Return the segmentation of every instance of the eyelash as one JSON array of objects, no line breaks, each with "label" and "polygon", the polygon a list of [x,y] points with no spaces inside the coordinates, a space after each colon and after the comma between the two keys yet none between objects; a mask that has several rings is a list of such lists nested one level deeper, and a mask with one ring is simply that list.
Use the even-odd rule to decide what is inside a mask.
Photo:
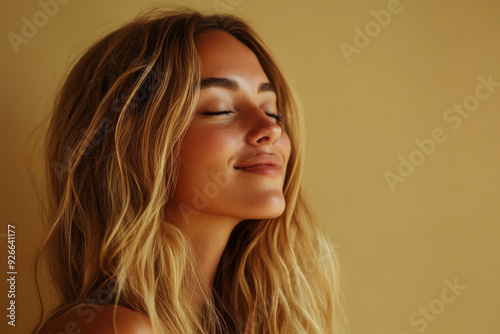
[{"label": "eyelash", "polygon": [[[218,112],[205,112],[202,114],[206,115],[211,116],[227,114],[231,113],[231,111],[222,111]],[[265,114],[271,117],[275,118],[278,123],[281,122],[284,118],[284,116],[280,115],[269,114]]]}]

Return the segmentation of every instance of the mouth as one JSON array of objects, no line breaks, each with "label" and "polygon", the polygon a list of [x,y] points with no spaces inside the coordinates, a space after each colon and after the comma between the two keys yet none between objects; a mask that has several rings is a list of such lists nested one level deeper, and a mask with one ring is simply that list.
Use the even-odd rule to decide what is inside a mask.
[{"label": "mouth", "polygon": [[274,164],[257,164],[259,165],[254,165],[246,167],[233,167],[237,170],[244,172],[249,173],[266,176],[282,176],[282,170],[281,166]]},{"label": "mouth", "polygon": [[267,153],[263,153],[261,154],[255,155],[240,162],[234,166],[234,169],[244,172],[252,173],[261,175],[272,176],[282,176],[283,172],[280,158],[277,154]]},{"label": "mouth", "polygon": [[265,154],[259,154],[246,159],[238,163],[238,164],[233,167],[237,169],[242,169],[254,167],[259,166],[272,166],[281,167],[281,159],[275,154],[263,153]]},{"label": "mouth", "polygon": [[235,166],[234,168],[238,170],[243,170],[248,168],[252,168],[262,166],[271,166],[281,168],[279,165],[275,164],[256,164],[254,165],[247,166],[245,167],[241,167]]}]

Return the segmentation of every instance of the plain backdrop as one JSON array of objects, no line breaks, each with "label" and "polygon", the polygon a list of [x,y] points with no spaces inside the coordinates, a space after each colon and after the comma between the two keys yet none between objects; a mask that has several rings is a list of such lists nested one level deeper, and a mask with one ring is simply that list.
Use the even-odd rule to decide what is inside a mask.
[{"label": "plain backdrop", "polygon": [[[307,132],[306,190],[321,223],[336,244],[342,268],[343,285],[352,333],[387,334],[499,333],[500,289],[499,237],[500,163],[500,19],[500,4],[497,0],[433,1],[429,0],[301,1],[227,0],[154,2],[150,1],[71,0],[59,5],[57,13],[43,15],[43,6],[35,0],[3,0],[1,6],[1,39],[0,204],[0,252],[1,256],[0,317],[1,333],[28,333],[38,315],[38,303],[30,268],[34,247],[39,238],[41,222],[27,164],[36,164],[36,152],[29,151],[30,135],[48,115],[48,107],[63,76],[76,56],[97,39],[155,4],[182,4],[204,11],[222,10],[240,15],[252,23],[270,48],[291,82],[304,108]],[[16,225],[16,327],[7,326],[7,224]],[[12,35],[22,36],[26,21],[40,25],[22,44],[11,43]]]}]

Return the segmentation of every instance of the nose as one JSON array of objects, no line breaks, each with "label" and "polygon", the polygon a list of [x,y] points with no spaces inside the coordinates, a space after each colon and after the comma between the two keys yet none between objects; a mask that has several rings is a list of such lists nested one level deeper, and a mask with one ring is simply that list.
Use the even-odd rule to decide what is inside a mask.
[{"label": "nose", "polygon": [[253,145],[272,145],[276,143],[281,136],[282,132],[282,128],[281,127],[274,118],[266,114],[261,108],[255,107],[251,113],[252,115],[249,120],[250,128],[247,138],[248,142]]}]

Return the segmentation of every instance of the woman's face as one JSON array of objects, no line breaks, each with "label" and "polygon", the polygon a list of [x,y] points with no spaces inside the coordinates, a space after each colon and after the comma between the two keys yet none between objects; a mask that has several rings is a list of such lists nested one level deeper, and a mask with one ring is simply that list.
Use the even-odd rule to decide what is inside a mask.
[{"label": "woman's face", "polygon": [[200,97],[195,114],[184,138],[181,149],[181,164],[177,189],[174,204],[180,210],[183,220],[214,218],[228,218],[232,221],[278,217],[284,211],[285,205],[283,186],[291,148],[290,141],[284,127],[275,117],[282,112],[277,110],[275,93],[255,54],[230,34],[219,30],[215,30],[200,34],[195,41],[201,62],[201,84]]}]

